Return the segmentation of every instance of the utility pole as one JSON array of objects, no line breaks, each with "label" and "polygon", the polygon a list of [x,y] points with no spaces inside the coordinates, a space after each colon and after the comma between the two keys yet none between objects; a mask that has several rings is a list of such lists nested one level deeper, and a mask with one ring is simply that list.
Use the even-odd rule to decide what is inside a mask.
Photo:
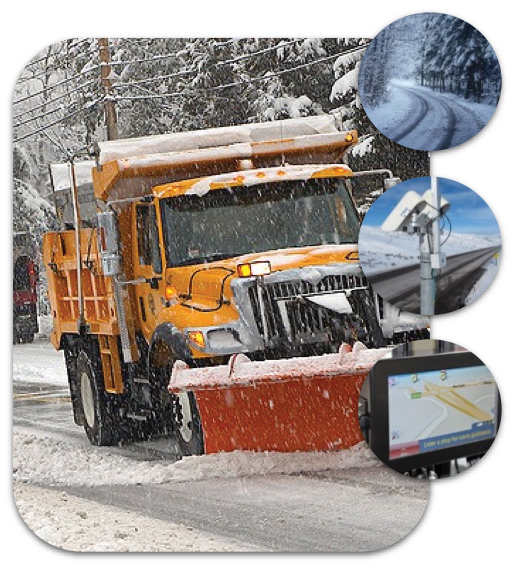
[{"label": "utility pole", "polygon": [[115,103],[112,98],[114,93],[112,84],[111,75],[110,54],[108,38],[98,38],[99,54],[101,65],[101,77],[104,94],[104,104],[105,118],[107,129],[107,140],[113,140],[118,139],[117,117]]}]

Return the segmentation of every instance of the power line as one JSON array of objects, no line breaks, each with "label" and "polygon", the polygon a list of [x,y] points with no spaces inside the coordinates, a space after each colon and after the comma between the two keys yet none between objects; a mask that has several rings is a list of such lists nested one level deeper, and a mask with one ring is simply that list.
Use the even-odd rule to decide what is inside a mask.
[{"label": "power line", "polygon": [[[116,65],[125,65],[133,63],[151,62],[177,56],[175,52],[170,54],[158,56],[148,59],[137,59],[126,61],[110,61],[111,66]],[[101,64],[92,66],[87,70],[49,86],[43,90],[46,92],[56,87],[71,81],[72,80],[80,77],[84,74],[89,73],[94,70],[101,68]],[[43,91],[41,91],[26,96],[13,101],[13,105],[20,103],[34,97],[41,95]],[[197,71],[183,71],[184,74],[189,74]],[[46,59],[46,57],[41,58],[31,64]],[[182,73],[177,73],[173,76],[181,75]],[[82,42],[79,42],[73,45],[79,45]],[[25,82],[30,80],[32,79],[25,79]],[[168,78],[167,75],[161,78]],[[52,56],[56,56],[53,53]],[[136,85],[136,82],[132,83]],[[82,40],[83,42],[87,40]],[[152,80],[157,80],[156,78]]]},{"label": "power line", "polygon": [[[159,55],[149,58],[134,59],[122,61],[111,61],[111,66],[122,66],[131,64],[136,63],[149,63],[167,59],[174,58],[178,57],[177,53],[169,53],[167,54]],[[240,39],[232,39],[225,42],[213,44],[212,43],[211,47],[220,47],[229,45],[237,43]],[[126,37],[124,40],[127,41]]]},{"label": "power line", "polygon": [[121,83],[114,85],[114,88],[126,87],[131,86],[139,86],[139,85],[167,79],[196,73],[199,69],[190,69],[156,77],[152,77],[152,78],[135,81],[127,83]]},{"label": "power line", "polygon": [[85,106],[67,115],[36,130],[30,132],[20,137],[17,138],[12,142],[17,143],[28,138],[33,136],[47,129],[65,121],[77,115],[82,112],[90,109],[94,107],[97,103],[101,101],[100,99],[96,99]]},{"label": "power line", "polygon": [[[71,118],[95,106],[99,101],[123,101],[173,98],[188,95],[184,92],[175,92],[166,94],[151,94],[144,96],[106,96],[90,102],[85,106],[59,119],[47,124],[16,139],[15,142],[19,142]],[[318,64],[332,60],[346,54],[363,49],[368,45],[368,43],[354,48],[286,69],[258,77],[250,78],[234,82],[196,90],[207,92],[249,84],[266,80]],[[242,55],[226,61],[220,61],[206,69],[229,64],[287,46],[301,40],[293,40],[249,54]],[[101,67],[101,65],[96,65],[86,71],[63,80],[48,87],[45,92]],[[26,123],[45,117],[58,111],[63,108],[56,108],[37,116],[34,116],[13,126],[18,127]],[[47,102],[49,105],[97,81],[92,80],[77,87],[72,91]],[[39,92],[14,101],[15,104],[43,93]],[[144,89],[139,84],[149,82],[145,80],[125,84]],[[18,118],[46,104],[41,104],[14,117]],[[197,71],[188,70],[173,75],[180,75]],[[161,79],[166,77],[158,77],[149,81]],[[146,62],[153,59],[145,59]]]},{"label": "power line", "polygon": [[[366,44],[342,52],[325,57],[287,69],[282,70],[274,73],[268,73],[262,76],[234,82],[203,89],[205,91],[210,91],[223,89],[252,83],[266,80],[305,68],[335,59],[342,55],[347,54],[366,47]],[[174,93],[162,94],[154,94],[146,96],[116,96],[114,101],[135,100],[155,99],[164,98],[170,98],[189,95],[188,93],[182,92],[172,92]]]},{"label": "power line", "polygon": [[280,42],[279,44],[251,53],[244,54],[234,58],[230,60],[220,61],[213,66],[223,66],[227,64],[230,64],[251,58],[269,52],[303,41],[305,39],[296,39],[285,42]]},{"label": "power line", "polygon": [[[291,44],[301,42],[302,38],[285,42],[279,44],[256,52],[243,55],[224,61],[220,61],[208,68],[212,68],[224,66],[236,62],[258,56],[265,53],[282,48]],[[12,103],[14,105],[41,95],[55,88],[100,68],[102,65],[94,65],[85,71],[53,84],[38,92],[19,98]],[[191,69],[143,80],[114,85],[114,88],[133,86],[139,85],[196,73],[198,69]],[[129,61],[112,61],[110,65],[157,61],[171,57],[176,57],[176,53],[158,56],[150,59],[136,59]],[[222,46],[231,44],[239,40],[231,40],[224,43],[219,43],[215,46]],[[42,103],[35,107],[43,107],[46,103]],[[61,97],[54,99],[54,101],[63,98]],[[73,45],[80,45],[80,42]],[[26,111],[31,111],[35,109],[34,108]],[[32,79],[24,79],[28,81]]]},{"label": "power line", "polygon": [[[274,73],[269,73],[261,77],[257,77],[252,79],[237,81],[235,82],[217,86],[210,88],[213,90],[222,89],[235,86],[257,82],[283,75],[297,70],[332,60],[344,54],[354,51],[355,50],[347,50],[347,51],[329,56],[306,63],[297,66],[289,69],[285,69]],[[362,49],[361,45],[358,49]]]},{"label": "power line", "polygon": [[62,107],[59,107],[52,109],[45,113],[29,118],[18,123],[13,125],[13,129],[15,129],[18,127],[22,126],[35,120],[37,120],[46,117],[55,113],[59,111],[62,111],[63,109]]},{"label": "power line", "polygon": [[221,42],[212,44],[213,47],[218,47],[230,45],[238,42],[242,39],[240,38],[234,38]]},{"label": "power line", "polygon": [[[80,90],[96,83],[98,83],[98,79],[94,79],[82,84],[71,90],[55,98],[46,101],[22,112],[14,116],[13,115],[13,119],[18,119],[39,109],[46,106],[54,103],[71,95]],[[43,113],[40,117],[43,117]],[[15,127],[20,124],[16,124]]]},{"label": "power line", "polygon": [[[49,72],[62,70],[62,68],[57,68],[49,66],[45,69],[31,76],[18,79],[16,85],[23,84],[30,81],[35,79],[42,75],[49,74]],[[95,49],[93,50],[87,51],[78,55],[73,57],[74,62],[88,55],[96,53],[98,51]],[[24,67],[24,71],[33,72]]]},{"label": "power line", "polygon": [[13,101],[13,106],[24,101],[43,94],[57,87],[67,83],[78,78],[82,77],[86,74],[88,74],[94,70],[96,70],[102,66],[100,65],[95,65],[80,73],[74,75],[63,80],[53,84],[36,93],[31,94]]},{"label": "power line", "polygon": [[[206,69],[221,67],[258,56],[287,46],[304,40],[302,39],[296,39],[263,49],[259,51],[242,55],[231,59],[217,62],[212,65],[206,67]],[[123,88],[135,85],[145,84],[177,77],[196,73],[200,69],[186,69],[188,70],[178,71],[178,72],[142,80],[125,83],[121,83],[114,85],[114,89]]]},{"label": "power line", "polygon": [[[35,60],[30,61],[26,66],[25,64],[25,68],[33,65],[45,60],[49,57],[56,56],[56,53],[49,53],[47,55]],[[80,40],[77,42],[66,47],[69,49],[73,47],[77,46],[83,43],[89,39],[87,38]]]}]

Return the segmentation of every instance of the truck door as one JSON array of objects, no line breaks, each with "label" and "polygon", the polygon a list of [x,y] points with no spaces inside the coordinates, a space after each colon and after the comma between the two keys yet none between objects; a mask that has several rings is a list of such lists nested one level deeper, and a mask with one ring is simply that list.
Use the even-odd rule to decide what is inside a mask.
[{"label": "truck door", "polygon": [[156,327],[156,317],[164,305],[164,297],[162,284],[162,258],[156,218],[156,210],[154,204],[142,203],[136,203],[134,207],[132,239],[134,263],[134,279],[140,280],[135,286],[136,299],[140,323],[145,336],[148,340]]}]

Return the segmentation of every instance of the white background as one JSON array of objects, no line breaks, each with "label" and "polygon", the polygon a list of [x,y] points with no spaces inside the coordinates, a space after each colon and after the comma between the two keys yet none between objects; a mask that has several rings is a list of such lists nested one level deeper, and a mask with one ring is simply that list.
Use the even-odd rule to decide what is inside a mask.
[{"label": "white background", "polygon": [[[39,51],[50,44],[71,37],[168,37],[214,36],[219,37],[373,37],[391,22],[412,13],[424,11],[447,13],[464,19],[482,32],[496,51],[502,68],[503,88],[499,106],[492,119],[480,134],[460,147],[434,154],[431,174],[455,180],[477,191],[496,214],[501,230],[504,248],[499,272],[488,291],[473,304],[458,312],[435,319],[432,325],[432,337],[458,343],[478,355],[490,368],[498,383],[502,394],[504,416],[499,436],[490,452],[476,467],[456,478],[441,481],[432,485],[429,506],[421,522],[411,534],[393,547],[364,557],[393,563],[437,561],[452,562],[507,561],[511,556],[512,491],[510,475],[513,471],[511,452],[512,423],[510,415],[513,380],[510,364],[513,357],[511,296],[507,289],[512,287],[509,244],[513,242],[512,149],[513,101],[509,87],[513,74],[511,6],[501,0],[475,2],[450,0],[419,3],[415,2],[378,0],[303,2],[251,1],[209,2],[174,0],[147,2],[68,2],[11,2],[3,8],[2,50],[3,140],[4,185],[2,202],[3,258],[5,262],[4,299],[2,303],[4,368],[3,395],[3,438],[2,525],[2,552],[22,562],[32,559],[61,562],[72,555],[52,548],[36,538],[19,518],[12,499],[11,474],[11,448],[12,411],[9,407],[11,388],[10,319],[11,297],[10,290],[12,178],[11,160],[11,104],[14,84],[24,65]],[[341,555],[345,562],[357,561],[361,556]],[[151,558],[143,555],[134,557],[137,561]],[[107,555],[97,555],[96,561],[107,559]]]}]

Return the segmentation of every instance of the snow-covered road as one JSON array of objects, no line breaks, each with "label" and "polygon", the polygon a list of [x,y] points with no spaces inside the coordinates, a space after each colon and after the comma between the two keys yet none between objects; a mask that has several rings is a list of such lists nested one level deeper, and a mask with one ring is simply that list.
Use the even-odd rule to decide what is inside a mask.
[{"label": "snow-covered road", "polygon": [[21,514],[32,529],[47,542],[70,550],[161,551],[369,551],[394,544],[414,528],[424,513],[429,497],[429,484],[400,476],[382,465],[362,443],[352,450],[327,453],[262,453],[238,452],[187,458],[177,462],[171,444],[140,444],[127,447],[95,448],[88,444],[81,429],[73,424],[62,355],[53,351],[49,343],[39,342],[32,345],[16,345],[13,350],[14,404],[13,466],[15,498]]},{"label": "snow-covered road", "polygon": [[476,135],[486,124],[493,114],[496,106],[467,102],[462,98],[450,94],[437,92],[432,89],[398,81],[392,81],[389,93],[389,101],[375,108],[366,108],[368,116],[380,131],[395,142],[412,149],[431,151],[446,149],[459,145]]}]

